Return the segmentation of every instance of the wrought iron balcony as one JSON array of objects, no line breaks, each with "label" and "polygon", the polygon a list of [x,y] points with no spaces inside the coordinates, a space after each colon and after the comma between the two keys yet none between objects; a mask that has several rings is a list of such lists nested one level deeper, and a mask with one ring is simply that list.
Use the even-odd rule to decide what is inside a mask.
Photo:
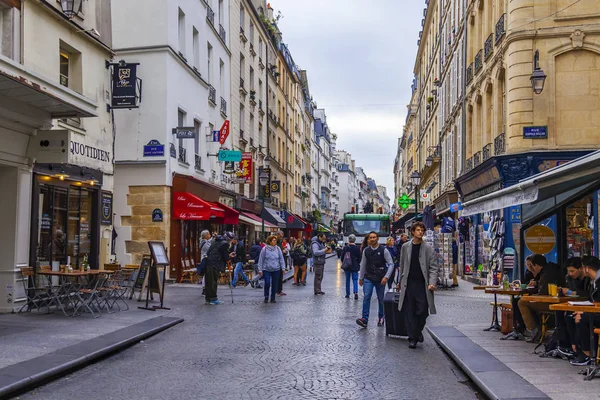
[{"label": "wrought iron balcony", "polygon": [[224,42],[226,43],[226,32],[223,26],[220,23],[219,28],[219,35],[223,41]]},{"label": "wrought iron balcony", "polygon": [[214,104],[215,106],[216,104],[216,90],[211,84],[209,87],[209,93],[208,100]]},{"label": "wrought iron balcony", "polygon": [[466,72],[466,81],[467,85],[471,83],[473,79],[473,63],[471,63],[467,69]]},{"label": "wrought iron balcony", "polygon": [[466,162],[465,171],[467,172],[473,169],[473,159],[472,157],[466,160]]},{"label": "wrought iron balcony", "polygon": [[481,164],[481,151],[477,152],[473,155],[473,167],[476,167]]},{"label": "wrought iron balcony", "polygon": [[484,49],[484,58],[486,62],[493,53],[493,37],[494,37],[493,33],[488,36],[488,37],[485,42]]},{"label": "wrought iron balcony", "polygon": [[482,158],[483,156],[482,162],[484,162],[490,158],[491,158],[492,154],[492,143],[490,143],[483,147],[482,152]]},{"label": "wrought iron balcony", "polygon": [[505,18],[506,14],[502,14],[496,25],[495,32],[495,44],[497,45],[500,41],[505,35]]},{"label": "wrought iron balcony", "polygon": [[477,53],[475,57],[474,64],[475,71],[474,72],[476,76],[479,72],[480,72],[483,67],[483,62],[482,58],[483,54],[483,50],[481,48],[478,53]]},{"label": "wrought iron balcony", "polygon": [[504,154],[505,150],[505,134],[501,132],[494,140],[494,155],[499,155]]},{"label": "wrought iron balcony", "polygon": [[187,164],[187,153],[186,148],[180,145],[179,148],[178,157],[178,161],[182,163]]},{"label": "wrought iron balcony", "polygon": [[195,161],[194,165],[196,170],[202,170],[201,156],[199,154],[195,154]]},{"label": "wrought iron balcony", "polygon": [[220,111],[223,115],[227,115],[227,102],[222,96],[221,99]]},{"label": "wrought iron balcony", "polygon": [[214,12],[210,6],[208,6],[207,9],[207,20],[208,20],[210,24],[214,26],[214,16],[215,16]]}]

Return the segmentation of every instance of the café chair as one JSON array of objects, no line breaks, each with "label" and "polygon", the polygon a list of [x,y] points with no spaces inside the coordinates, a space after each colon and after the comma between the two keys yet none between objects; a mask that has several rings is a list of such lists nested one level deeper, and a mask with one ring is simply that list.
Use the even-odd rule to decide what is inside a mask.
[{"label": "caf\u00e9 chair", "polygon": [[19,309],[18,313],[21,313],[26,307],[28,313],[33,309],[39,310],[45,307],[49,310],[50,299],[48,297],[48,288],[42,287],[36,287],[35,282],[34,271],[33,267],[21,267],[21,274],[24,291],[27,297],[26,303]]}]

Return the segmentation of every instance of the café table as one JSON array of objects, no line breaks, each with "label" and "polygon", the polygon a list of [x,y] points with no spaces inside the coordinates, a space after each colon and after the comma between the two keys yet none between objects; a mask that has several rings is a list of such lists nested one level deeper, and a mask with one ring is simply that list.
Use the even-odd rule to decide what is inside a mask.
[{"label": "caf\u00e9 table", "polygon": [[[594,327],[593,323],[590,323],[590,351],[593,364],[589,366],[584,370],[582,372],[586,381],[592,380],[600,371],[600,367],[596,363],[596,349],[597,343],[595,343]],[[581,305],[573,305],[568,303],[554,304],[550,305],[550,310],[555,311],[578,312],[587,313],[600,314],[600,303],[592,303],[594,304],[585,306]],[[568,301],[574,301],[570,297]]]},{"label": "caf\u00e9 table", "polygon": [[[501,327],[499,323],[498,314],[498,310],[497,295],[507,295],[511,296],[511,305],[515,296],[524,294],[528,293],[526,289],[506,289],[499,287],[489,288],[485,289],[485,294],[494,294],[494,303],[492,325],[488,328],[484,329],[484,331],[500,331]],[[515,326],[515,322],[513,318],[513,329]]]},{"label": "caf\u00e9 table", "polygon": [[500,286],[496,285],[478,285],[473,287],[473,290],[484,290],[494,288],[500,288]]}]

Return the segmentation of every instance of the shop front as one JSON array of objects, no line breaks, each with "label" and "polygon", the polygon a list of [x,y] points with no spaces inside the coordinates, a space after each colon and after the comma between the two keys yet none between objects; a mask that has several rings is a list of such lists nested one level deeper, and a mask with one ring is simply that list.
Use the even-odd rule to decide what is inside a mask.
[{"label": "shop front", "polygon": [[305,235],[306,229],[306,224],[298,217],[290,212],[286,210],[281,210],[279,213],[282,219],[285,221],[286,225],[284,232],[285,236],[290,237],[298,238]]},{"label": "shop front", "polygon": [[[513,279],[524,275],[524,259],[530,254],[537,253],[545,255],[548,261],[561,265],[569,257],[588,255],[598,255],[598,201],[600,185],[600,152],[595,152],[570,162],[562,164],[523,180],[512,186],[464,203],[463,216],[479,216],[483,215],[502,216],[504,210],[508,210],[503,228],[512,235],[512,242],[520,268],[513,275]],[[504,274],[512,272],[503,270]]]}]

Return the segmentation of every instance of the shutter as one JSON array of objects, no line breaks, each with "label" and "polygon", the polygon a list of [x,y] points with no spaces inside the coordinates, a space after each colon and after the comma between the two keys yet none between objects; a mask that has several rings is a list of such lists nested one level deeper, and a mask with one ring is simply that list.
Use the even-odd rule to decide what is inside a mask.
[{"label": "shutter", "polygon": [[457,116],[458,122],[457,138],[456,142],[457,142],[456,150],[457,158],[456,156],[457,162],[457,168],[456,173],[459,177],[462,172],[463,165],[463,161],[462,156],[463,158],[462,149],[462,141],[463,137],[462,128],[462,116],[459,114],[458,118]]},{"label": "shutter", "polygon": [[447,154],[446,150],[446,141],[442,140],[441,146],[442,156],[441,180],[440,185],[440,186],[444,187],[446,183],[446,164],[448,159],[449,158],[444,156]]},{"label": "shutter", "polygon": [[[452,133],[450,133],[448,143],[449,141],[448,148],[449,160],[454,160],[454,138]],[[450,162],[448,165],[449,170],[448,175],[449,173],[449,181],[453,181],[455,177],[454,172],[454,163]]]}]

